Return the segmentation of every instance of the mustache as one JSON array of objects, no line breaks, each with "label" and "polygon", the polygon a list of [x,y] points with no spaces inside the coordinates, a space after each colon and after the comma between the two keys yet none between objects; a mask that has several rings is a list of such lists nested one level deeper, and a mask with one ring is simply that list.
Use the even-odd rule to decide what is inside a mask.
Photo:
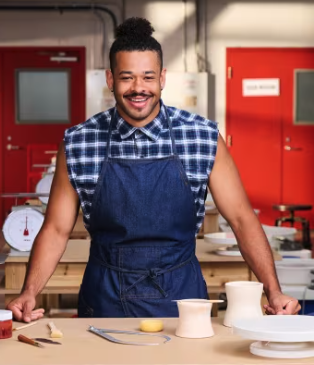
[{"label": "mustache", "polygon": [[132,92],[134,93],[126,94],[125,93],[124,97],[133,97],[131,98],[140,97],[138,96],[143,97],[150,97],[153,95],[151,94],[142,93],[138,93]]}]

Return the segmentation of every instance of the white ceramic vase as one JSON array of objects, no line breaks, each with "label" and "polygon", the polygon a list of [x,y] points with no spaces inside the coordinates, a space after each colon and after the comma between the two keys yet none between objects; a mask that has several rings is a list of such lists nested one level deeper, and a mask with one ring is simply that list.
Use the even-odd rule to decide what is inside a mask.
[{"label": "white ceramic vase", "polygon": [[185,299],[183,300],[178,300],[177,302],[179,313],[179,318],[178,325],[176,329],[176,336],[180,337],[191,338],[204,338],[213,336],[214,334],[211,321],[211,315],[212,303],[205,299]]},{"label": "white ceramic vase", "polygon": [[225,284],[227,300],[227,308],[223,324],[228,327],[232,327],[232,323],[237,319],[254,318],[262,317],[263,315],[261,304],[261,300],[263,289],[263,284],[258,282],[244,281],[236,281],[234,282],[229,282]]}]

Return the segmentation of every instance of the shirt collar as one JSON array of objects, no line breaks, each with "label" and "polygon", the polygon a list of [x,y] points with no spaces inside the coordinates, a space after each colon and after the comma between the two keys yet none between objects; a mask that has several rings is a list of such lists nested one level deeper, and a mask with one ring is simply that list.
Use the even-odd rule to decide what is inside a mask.
[{"label": "shirt collar", "polygon": [[117,113],[116,129],[117,129],[120,135],[122,140],[129,138],[136,130],[140,130],[152,140],[155,141],[159,138],[161,131],[168,126],[166,113],[165,106],[160,99],[160,110],[157,116],[149,123],[143,127],[138,128],[133,126],[128,123]]}]

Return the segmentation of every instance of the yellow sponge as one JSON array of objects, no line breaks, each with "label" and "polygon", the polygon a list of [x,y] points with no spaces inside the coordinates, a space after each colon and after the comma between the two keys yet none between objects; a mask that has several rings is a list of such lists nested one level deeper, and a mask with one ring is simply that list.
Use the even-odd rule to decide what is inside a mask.
[{"label": "yellow sponge", "polygon": [[48,325],[49,329],[50,327],[51,332],[50,337],[53,338],[62,338],[63,336],[62,332],[58,329],[57,328],[53,322],[49,322]]},{"label": "yellow sponge", "polygon": [[158,332],[163,330],[163,324],[162,320],[154,319],[150,319],[146,320],[142,320],[140,323],[140,330],[144,332]]}]

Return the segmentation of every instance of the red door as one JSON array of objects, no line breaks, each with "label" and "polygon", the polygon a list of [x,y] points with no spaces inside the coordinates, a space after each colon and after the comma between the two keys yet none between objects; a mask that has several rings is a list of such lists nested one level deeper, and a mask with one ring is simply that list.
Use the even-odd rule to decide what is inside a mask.
[{"label": "red door", "polygon": [[[282,82],[283,108],[283,126],[282,130],[283,156],[283,176],[282,201],[313,205],[313,211],[311,215],[311,227],[314,228],[314,119],[314,49],[307,49],[305,50],[299,50],[283,52],[283,58],[286,60],[283,63],[284,77]],[[304,211],[301,215],[308,216]]]},{"label": "red door", "polygon": [[[260,209],[261,222],[273,225],[279,213],[272,210],[272,205],[280,203],[293,204],[314,204],[314,173],[309,167],[313,165],[314,149],[313,145],[314,137],[314,118],[309,105],[301,105],[304,95],[314,89],[314,79],[312,84],[306,81],[308,77],[298,77],[298,68],[302,73],[306,70],[314,70],[314,49],[227,49],[227,142],[231,153],[238,167],[245,187],[254,208]],[[305,113],[310,120],[312,118],[312,124],[294,123],[295,105],[300,109],[299,114]],[[261,84],[265,81],[272,84],[277,81],[279,85],[278,94],[269,92],[262,96],[263,92]],[[246,95],[248,88],[244,86],[247,81],[252,81],[261,88],[261,93]],[[301,215],[311,219],[311,225],[314,225],[314,213],[302,212]],[[295,88],[299,81],[299,89]]]},{"label": "red door", "polygon": [[[2,104],[3,106],[3,100],[1,96],[3,95],[4,91],[4,86],[2,81],[3,77],[2,69],[2,54],[0,51],[0,192],[4,191],[3,190],[3,146],[2,148],[3,140],[2,134],[3,132],[3,109]],[[0,224],[2,228],[3,216],[3,198],[2,200],[0,196]]]},{"label": "red door", "polygon": [[[59,144],[62,140],[65,129],[82,122],[85,118],[85,48],[10,48],[0,49],[2,64],[0,75],[3,87],[2,98],[2,159],[2,192],[20,192],[33,191],[43,171],[42,165],[49,164]],[[2,199],[2,214],[7,214],[15,202],[14,199]]]}]

